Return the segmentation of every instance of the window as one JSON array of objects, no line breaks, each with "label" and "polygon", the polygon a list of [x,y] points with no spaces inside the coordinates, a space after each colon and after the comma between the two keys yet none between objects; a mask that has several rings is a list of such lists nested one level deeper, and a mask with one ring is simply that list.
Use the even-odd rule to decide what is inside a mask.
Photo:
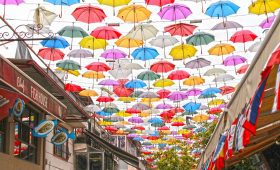
[{"label": "window", "polygon": [[27,106],[26,105],[23,114],[19,117],[14,116],[15,124],[15,135],[14,152],[14,156],[21,159],[29,161],[35,163],[37,163],[37,158],[39,157],[37,152],[38,146],[38,138],[33,136],[32,135],[32,131],[34,127],[38,124],[39,118],[38,119],[39,114]]},{"label": "window", "polygon": [[3,119],[0,121],[0,152],[3,152],[4,154],[5,150],[6,136],[7,128],[7,118]]},{"label": "window", "polygon": [[[60,145],[54,145],[54,154],[59,157],[64,158],[62,159],[68,160],[68,159],[70,155],[68,145],[68,141],[70,140],[67,140],[64,144]],[[56,127],[54,130],[54,134],[58,133],[56,132],[62,127]]]}]

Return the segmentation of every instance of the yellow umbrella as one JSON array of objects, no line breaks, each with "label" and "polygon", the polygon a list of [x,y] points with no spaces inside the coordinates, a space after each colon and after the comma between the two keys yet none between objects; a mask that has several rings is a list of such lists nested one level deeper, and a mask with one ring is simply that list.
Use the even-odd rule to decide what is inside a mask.
[{"label": "yellow umbrella", "polygon": [[173,57],[174,60],[180,60],[192,57],[196,54],[197,50],[194,46],[187,44],[181,44],[183,45],[179,45],[172,48],[169,54]]},{"label": "yellow umbrella", "polygon": [[131,114],[126,112],[123,110],[120,111],[115,114],[117,116],[123,117],[127,117],[131,116]]},{"label": "yellow umbrella", "polygon": [[132,1],[130,0],[97,0],[99,3],[105,5],[114,7],[113,8],[113,13],[115,16],[115,7],[119,6],[126,5],[130,2]]},{"label": "yellow umbrella", "polygon": [[101,121],[97,122],[99,123],[99,125],[103,126],[107,126],[112,125],[112,122]]},{"label": "yellow umbrella", "polygon": [[115,43],[118,47],[128,48],[129,50],[129,57],[130,55],[130,48],[142,46],[143,45],[143,41],[141,40],[137,40],[129,38],[125,36],[121,37],[123,38],[118,39]]},{"label": "yellow umbrella", "polygon": [[88,37],[84,37],[79,43],[79,44],[82,48],[86,48],[91,49],[93,50],[93,58],[94,56],[94,50],[98,49],[105,49],[107,45],[108,44],[106,40],[102,39],[96,39],[95,37],[91,36],[86,36]]},{"label": "yellow umbrella", "polygon": [[207,104],[210,106],[217,106],[226,102],[222,99],[214,99],[212,100]]},{"label": "yellow umbrella", "polygon": [[63,72],[68,72],[68,73],[73,75],[76,76],[76,77],[80,75],[80,72],[77,70],[66,70],[68,71],[61,69],[63,68],[56,68],[56,70]]},{"label": "yellow umbrella", "polygon": [[276,10],[280,8],[280,1],[278,0],[258,0],[254,2],[249,6],[249,13],[260,15],[263,14],[272,13]]},{"label": "yellow umbrella", "polygon": [[190,77],[185,80],[184,80],[183,84],[188,86],[192,86],[204,84],[205,82],[205,81],[202,77],[198,76],[190,76]]},{"label": "yellow umbrella", "polygon": [[168,79],[160,79],[155,82],[153,84],[154,87],[167,87],[171,86],[175,84],[172,80]]},{"label": "yellow umbrella", "polygon": [[199,114],[195,115],[192,119],[194,121],[199,123],[202,122],[207,121],[209,118],[209,116],[204,114]]},{"label": "yellow umbrella", "polygon": [[148,9],[141,5],[137,5],[133,4],[122,8],[123,9],[120,9],[117,16],[123,20],[125,22],[132,22],[134,23],[146,20],[150,18],[151,13]]},{"label": "yellow umbrella", "polygon": [[126,102],[124,103],[129,103],[136,100],[136,98],[128,97],[120,97],[119,96],[118,101]]},{"label": "yellow umbrella", "polygon": [[222,56],[222,60],[223,58],[223,56],[227,54],[229,54],[235,51],[235,47],[230,44],[224,43],[219,43],[221,44],[217,44],[209,49],[208,52],[211,55]]},{"label": "yellow umbrella", "polygon": [[80,92],[79,93],[80,96],[89,97],[94,96],[98,96],[98,93],[96,91],[87,89],[85,90],[83,90]]}]

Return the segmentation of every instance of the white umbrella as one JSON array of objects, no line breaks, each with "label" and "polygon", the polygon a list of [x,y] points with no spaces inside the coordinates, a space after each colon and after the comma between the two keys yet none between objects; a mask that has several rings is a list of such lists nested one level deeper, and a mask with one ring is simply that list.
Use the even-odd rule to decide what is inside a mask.
[{"label": "white umbrella", "polygon": [[157,30],[153,25],[149,24],[141,24],[137,26],[129,32],[126,36],[127,37],[132,39],[145,41],[145,40],[155,37],[158,32],[158,28]]},{"label": "white umbrella", "polygon": [[166,57],[165,51],[165,47],[172,46],[179,42],[177,39],[169,35],[161,35],[157,36],[154,40],[153,38],[149,43],[153,46],[159,47],[164,49],[164,56]]}]

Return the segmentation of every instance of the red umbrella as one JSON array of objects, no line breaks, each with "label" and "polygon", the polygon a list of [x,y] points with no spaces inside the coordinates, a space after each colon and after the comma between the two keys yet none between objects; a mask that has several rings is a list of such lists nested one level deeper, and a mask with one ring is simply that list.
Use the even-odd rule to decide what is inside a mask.
[{"label": "red umbrella", "polygon": [[247,70],[249,66],[249,64],[246,64],[242,66],[236,71],[238,74],[242,74],[246,73]]},{"label": "red umbrella", "polygon": [[88,31],[89,29],[89,23],[97,23],[102,21],[106,18],[106,14],[104,13],[103,9],[102,9],[98,7],[92,6],[90,4],[88,5],[84,5],[77,8],[72,12],[72,16],[78,21],[80,21],[88,24]]},{"label": "red umbrella", "polygon": [[145,127],[141,126],[134,126],[130,129],[135,129],[133,130],[137,129],[135,130],[141,130],[139,131],[145,130]]},{"label": "red umbrella", "polygon": [[91,63],[85,67],[89,70],[92,70],[98,72],[105,72],[109,70],[111,70],[111,68],[107,65],[105,63],[99,62],[93,62]]},{"label": "red umbrella", "polygon": [[119,97],[127,97],[131,95],[134,91],[134,89],[132,88],[126,88],[125,85],[125,83],[129,80],[121,79],[119,80],[118,81],[119,85],[117,86],[113,86],[113,92]]},{"label": "red umbrella", "polygon": [[93,30],[90,35],[91,35],[96,38],[101,39],[111,40],[112,39],[118,39],[122,34],[112,27],[108,26],[100,26],[102,27],[98,27]]},{"label": "red umbrella", "polygon": [[227,85],[223,86],[219,88],[221,91],[220,93],[223,95],[229,94],[235,91],[235,88],[231,86],[225,86]]},{"label": "red umbrella", "polygon": [[174,122],[170,125],[172,126],[176,126],[179,127],[180,126],[184,126],[186,124],[182,122]]},{"label": "red umbrella", "polygon": [[180,79],[181,80],[191,77],[189,76],[191,75],[187,72],[183,70],[176,70],[172,72],[168,75],[168,79],[175,80],[179,80],[179,89],[181,89]]},{"label": "red umbrella", "polygon": [[105,127],[105,130],[109,131],[113,133],[116,133],[114,132],[118,131],[118,129],[112,126],[109,126]]},{"label": "red umbrella", "polygon": [[167,98],[168,96],[168,95],[172,92],[166,89],[162,89],[156,92],[159,96],[159,98],[164,99],[162,98]]},{"label": "red umbrella", "polygon": [[197,27],[197,26],[189,24],[183,23],[177,23],[179,24],[174,24],[166,27],[164,28],[164,32],[169,32],[172,36],[177,35],[181,36],[181,40],[182,42],[182,37],[184,36],[188,36],[192,34],[193,34],[193,32]]},{"label": "red umbrella", "polygon": [[161,7],[168,4],[174,3],[175,0],[145,0],[145,3],[149,5],[153,5]]},{"label": "red umbrella", "polygon": [[238,31],[233,35],[231,36],[230,41],[234,42],[235,43],[244,43],[244,52],[245,50],[245,42],[252,41],[254,41],[257,37],[258,36],[249,30],[240,30],[242,31]]},{"label": "red umbrella", "polygon": [[64,88],[66,91],[73,92],[79,92],[83,90],[83,88],[82,88],[78,85],[73,84],[69,83],[65,84]]},{"label": "red umbrella", "polygon": [[127,108],[129,109],[126,109],[125,113],[126,111],[126,113],[135,114],[141,113],[141,111],[136,109],[131,108]]},{"label": "red umbrella", "polygon": [[110,102],[114,101],[114,98],[107,96],[99,96],[96,100],[96,101],[101,102]]},{"label": "red umbrella", "polygon": [[208,110],[208,114],[218,114],[222,112],[222,109],[215,107],[216,108],[212,108]]},{"label": "red umbrella", "polygon": [[164,72],[168,72],[174,69],[175,67],[175,65],[174,64],[167,61],[163,61],[165,60],[161,61],[155,63],[151,65],[150,70],[151,70],[158,73],[159,72],[163,73]]},{"label": "red umbrella", "polygon": [[49,48],[41,48],[43,49],[39,49],[38,55],[42,57],[44,59],[52,61],[62,60],[63,59],[65,54],[60,50],[59,49]]}]

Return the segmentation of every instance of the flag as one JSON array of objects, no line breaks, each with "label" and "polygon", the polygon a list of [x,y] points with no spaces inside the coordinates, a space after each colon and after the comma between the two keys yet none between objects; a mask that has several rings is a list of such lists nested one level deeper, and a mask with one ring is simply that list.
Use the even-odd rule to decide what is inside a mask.
[{"label": "flag", "polygon": [[280,68],[278,65],[277,77],[276,77],[275,92],[275,96],[273,105],[272,110],[272,112],[276,112],[276,111],[280,110],[280,87],[279,89],[280,83]]},{"label": "flag", "polygon": [[264,94],[264,91],[268,77],[269,74],[267,74],[265,78],[264,77],[262,81],[259,85],[259,86],[256,91],[253,98],[251,100],[251,104],[250,109],[247,116],[247,120],[244,123],[244,128],[245,128],[253,134],[255,135],[256,133],[256,126],[260,111],[260,108]]}]

